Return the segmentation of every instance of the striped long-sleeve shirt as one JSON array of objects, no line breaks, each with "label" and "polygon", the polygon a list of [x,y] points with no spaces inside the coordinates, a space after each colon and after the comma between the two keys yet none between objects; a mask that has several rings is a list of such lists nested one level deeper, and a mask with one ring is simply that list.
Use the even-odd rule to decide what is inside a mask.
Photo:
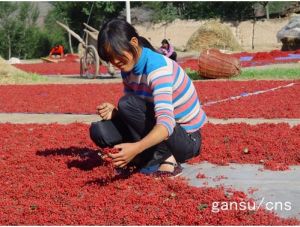
[{"label": "striped long-sleeve shirt", "polygon": [[141,55],[136,64],[131,72],[122,72],[122,74],[125,94],[134,94],[150,102],[154,102],[154,107],[156,123],[163,125],[168,129],[169,137],[173,132],[176,122],[178,123],[189,133],[196,131],[203,126],[206,121],[206,115],[202,109],[194,86],[192,82],[181,67],[177,63],[166,57],[147,48],[143,48]]}]

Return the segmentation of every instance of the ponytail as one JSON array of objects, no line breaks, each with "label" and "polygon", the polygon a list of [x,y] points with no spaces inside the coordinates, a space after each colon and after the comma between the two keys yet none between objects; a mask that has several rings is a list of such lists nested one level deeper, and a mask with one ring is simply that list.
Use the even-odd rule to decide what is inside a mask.
[{"label": "ponytail", "polygon": [[142,36],[139,36],[138,39],[141,46],[144,47],[148,48],[155,52],[157,52],[157,51],[147,39]]}]

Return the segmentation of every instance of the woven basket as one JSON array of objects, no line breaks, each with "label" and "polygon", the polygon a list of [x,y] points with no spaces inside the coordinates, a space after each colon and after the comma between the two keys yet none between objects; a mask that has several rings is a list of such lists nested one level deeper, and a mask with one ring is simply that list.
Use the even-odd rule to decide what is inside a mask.
[{"label": "woven basket", "polygon": [[209,50],[204,50],[200,55],[198,61],[199,72],[202,77],[215,79],[218,78],[227,78],[239,75],[241,71],[240,60],[227,54],[222,53],[217,49],[207,49]]}]

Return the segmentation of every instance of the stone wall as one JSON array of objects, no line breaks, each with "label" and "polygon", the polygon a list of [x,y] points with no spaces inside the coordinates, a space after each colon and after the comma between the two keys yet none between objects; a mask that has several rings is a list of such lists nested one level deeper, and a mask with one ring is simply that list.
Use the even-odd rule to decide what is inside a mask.
[{"label": "stone wall", "polygon": [[[184,49],[188,40],[195,31],[202,25],[208,21],[202,20],[203,21],[185,20],[176,20],[169,24],[152,24],[134,25],[139,33],[139,34],[149,39],[154,46],[157,47],[160,45],[161,40],[165,38],[170,39],[170,41],[177,49],[182,50]],[[272,50],[281,48],[281,42],[277,41],[276,35],[279,30],[288,23],[289,19],[285,18],[283,19],[273,19],[261,21],[257,21],[254,26],[254,51]],[[252,51],[252,41],[253,25],[253,21],[246,21],[240,23],[235,26],[231,23],[226,23],[231,29],[234,35],[245,51]]]}]

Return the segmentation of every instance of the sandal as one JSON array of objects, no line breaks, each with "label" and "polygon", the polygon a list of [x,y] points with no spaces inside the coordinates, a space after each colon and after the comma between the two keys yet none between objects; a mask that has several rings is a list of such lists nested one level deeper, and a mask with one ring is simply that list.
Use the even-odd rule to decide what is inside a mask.
[{"label": "sandal", "polygon": [[172,165],[174,167],[174,171],[170,172],[171,171],[166,171],[158,170],[152,174],[154,175],[152,176],[159,177],[176,177],[181,175],[183,169],[179,163],[175,163],[167,161],[165,161],[160,164],[165,164]]}]

